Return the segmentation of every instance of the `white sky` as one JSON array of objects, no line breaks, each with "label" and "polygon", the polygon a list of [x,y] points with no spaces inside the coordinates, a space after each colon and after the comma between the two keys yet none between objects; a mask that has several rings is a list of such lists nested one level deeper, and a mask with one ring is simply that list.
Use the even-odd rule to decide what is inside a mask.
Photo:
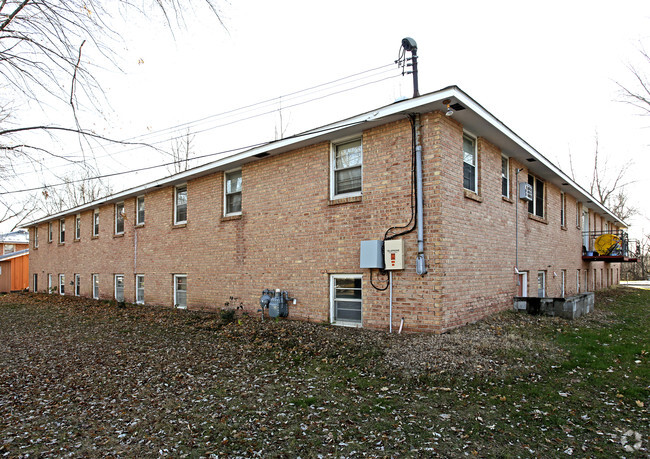
[{"label": "white sky", "polygon": [[[628,193],[642,214],[630,221],[633,236],[650,232],[650,154],[650,118],[639,116],[635,108],[617,101],[620,97],[615,80],[632,86],[634,80],[626,65],[642,63],[638,49],[643,42],[650,51],[650,1],[549,1],[545,2],[425,1],[329,1],[320,3],[290,0],[231,0],[221,6],[227,32],[202,8],[186,13],[187,27],[172,34],[155,11],[147,11],[147,18],[133,13],[113,20],[124,39],[114,47],[122,72],[108,68],[97,72],[111,106],[102,107],[101,116],[85,112],[81,124],[111,138],[127,138],[153,132],[313,86],[394,62],[403,37],[412,36],[418,43],[421,94],[454,84],[461,88],[545,156],[568,172],[568,156],[571,151],[578,182],[586,187],[597,131],[602,155],[607,156],[612,170],[630,160],[635,161],[628,178],[635,181]],[[281,111],[287,135],[312,128],[390,103],[401,96],[412,96],[411,76],[400,77]],[[193,128],[207,131],[194,136],[194,154],[201,155],[273,139],[279,126],[279,112],[215,129],[215,126],[235,119],[210,119]],[[94,151],[103,174],[164,161],[160,155],[150,150],[121,147]],[[110,180],[115,192],[168,174],[164,169]],[[46,176],[23,175],[17,188],[55,182]],[[60,124],[61,113],[35,108],[35,115]],[[355,83],[359,84],[399,73],[396,66],[379,76]],[[67,168],[53,160],[47,165],[61,175]],[[146,138],[151,141],[168,139],[172,134],[166,133]],[[68,153],[78,151],[78,145],[59,145]],[[169,150],[169,140],[159,145]],[[326,95],[323,91],[309,97]]]}]

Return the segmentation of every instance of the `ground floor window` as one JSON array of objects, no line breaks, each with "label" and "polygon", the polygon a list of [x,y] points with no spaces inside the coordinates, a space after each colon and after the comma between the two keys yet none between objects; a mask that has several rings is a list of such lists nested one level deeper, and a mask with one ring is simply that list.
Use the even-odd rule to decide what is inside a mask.
[{"label": "ground floor window", "polygon": [[119,302],[124,302],[124,275],[118,274],[119,275],[115,275],[115,300]]},{"label": "ground floor window", "polygon": [[565,297],[566,278],[566,270],[562,270],[561,273],[561,297]]},{"label": "ground floor window", "polygon": [[33,292],[38,292],[38,276],[35,272],[33,275]]},{"label": "ground floor window", "polygon": [[75,296],[80,296],[80,274],[74,274],[74,292]]},{"label": "ground floor window", "polygon": [[99,299],[99,275],[97,274],[92,274],[92,295],[94,299]]},{"label": "ground floor window", "polygon": [[362,275],[331,275],[331,322],[339,324],[361,325],[362,321],[362,287],[361,283]]},{"label": "ground floor window", "polygon": [[545,297],[546,289],[546,272],[544,271],[539,271],[537,281],[538,279],[538,297],[542,298]]},{"label": "ground floor window", "polygon": [[48,273],[48,289],[47,293],[50,294],[51,294],[53,290],[53,286],[52,275],[51,273]]},{"label": "ground floor window", "polygon": [[136,275],[136,303],[139,304],[144,304],[144,275]]},{"label": "ground floor window", "polygon": [[576,293],[580,293],[580,269],[577,270],[576,281]]},{"label": "ground floor window", "polygon": [[180,308],[184,309],[187,308],[187,275],[177,274],[174,277],[174,305],[176,308]]},{"label": "ground floor window", "polygon": [[65,275],[63,274],[59,274],[59,293],[62,295],[66,294],[65,293]]}]

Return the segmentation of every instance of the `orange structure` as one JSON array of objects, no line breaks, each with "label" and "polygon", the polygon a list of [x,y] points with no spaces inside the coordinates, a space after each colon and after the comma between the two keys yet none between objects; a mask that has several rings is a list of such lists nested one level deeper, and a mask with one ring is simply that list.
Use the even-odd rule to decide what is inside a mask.
[{"label": "orange structure", "polygon": [[29,287],[29,249],[19,251],[0,256],[0,292],[5,293],[5,292],[25,290]]}]

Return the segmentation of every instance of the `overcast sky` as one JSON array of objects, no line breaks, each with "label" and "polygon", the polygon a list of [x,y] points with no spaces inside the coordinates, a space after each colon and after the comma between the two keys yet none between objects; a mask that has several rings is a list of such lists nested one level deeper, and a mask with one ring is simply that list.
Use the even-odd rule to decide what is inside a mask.
[{"label": "overcast sky", "polygon": [[[396,59],[402,37],[411,36],[418,42],[421,94],[454,84],[461,88],[545,156],[568,172],[568,157],[571,152],[578,182],[586,186],[596,135],[612,170],[634,160],[629,178],[635,182],[628,191],[642,215],[632,220],[633,233],[650,232],[650,178],[650,117],[640,117],[633,107],[621,102],[617,83],[635,84],[627,65],[643,64],[638,50],[644,44],[650,49],[650,2],[644,1],[568,1],[526,2],[350,1],[332,0],[322,3],[299,1],[232,0],[221,5],[226,30],[202,8],[186,15],[187,27],[172,34],[156,12],[112,18],[123,38],[114,47],[121,69],[97,70],[108,101],[97,114],[85,112],[82,124],[114,139],[148,135],[144,139],[169,150],[170,140],[187,129],[161,130],[187,123],[193,133],[193,154],[202,155],[274,139],[281,130],[288,135],[379,107],[412,95],[411,77],[401,77],[397,67],[389,65]],[[121,146],[95,150],[101,172],[114,172],[165,160],[158,152]],[[214,115],[379,67],[383,68],[295,98],[287,97],[254,111],[218,117]],[[165,168],[110,180],[115,192],[168,174]],[[17,186],[38,185],[53,178],[43,175],[24,174]],[[33,115],[55,123],[61,117],[38,107]],[[49,166],[59,175],[68,167],[51,160]],[[322,98],[329,93],[349,89],[341,94]],[[59,145],[69,153],[77,146]]]}]

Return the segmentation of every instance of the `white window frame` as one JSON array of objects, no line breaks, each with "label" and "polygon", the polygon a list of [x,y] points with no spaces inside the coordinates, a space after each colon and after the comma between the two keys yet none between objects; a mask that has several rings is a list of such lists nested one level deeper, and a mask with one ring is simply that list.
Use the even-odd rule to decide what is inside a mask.
[{"label": "white window frame", "polygon": [[100,228],[99,227],[100,221],[99,219],[100,213],[99,209],[94,209],[93,214],[93,224],[92,233],[93,237],[95,237],[99,236],[99,232]]},{"label": "white window frame", "polygon": [[64,245],[65,241],[65,218],[61,218],[63,219],[59,219],[59,243]]},{"label": "white window frame", "polygon": [[[142,195],[136,198],[136,225],[140,226],[144,225],[146,216],[145,211],[145,197],[146,196]],[[140,216],[140,203],[142,203],[142,219]]]},{"label": "white window frame", "polygon": [[50,294],[52,293],[53,283],[52,274],[50,273],[48,273],[48,289],[47,293]]},{"label": "white window frame", "polygon": [[578,201],[576,201],[576,228],[581,228],[581,218],[582,214],[581,209],[581,203]]},{"label": "white window frame", "polygon": [[[537,296],[541,298],[547,297],[546,296],[546,271],[538,271],[537,282],[538,289]],[[540,277],[541,274],[542,286],[541,284],[542,295],[540,295],[540,285],[539,283]]]},{"label": "white window frame", "polygon": [[53,222],[48,222],[48,241],[50,244],[53,240]]},{"label": "white window frame", "polygon": [[[180,309],[187,309],[187,295],[188,291],[187,274],[173,274],[173,295],[174,307]],[[178,294],[177,285],[177,280],[180,278],[185,278],[185,283],[186,287],[185,292],[185,305],[179,305],[177,301],[177,292]]]},{"label": "white window frame", "polygon": [[92,274],[91,278],[92,288],[92,295],[93,299],[99,299],[99,275],[97,274]]},{"label": "white window frame", "polygon": [[[33,291],[34,293],[38,292],[38,275],[37,273],[33,273],[33,280],[32,278],[33,286]],[[0,269],[0,275],[1,273],[1,267]]]},{"label": "white window frame", "polygon": [[80,296],[80,274],[76,273],[74,275],[74,296]]},{"label": "white window frame", "polygon": [[[223,194],[224,198],[224,216],[230,216],[241,215],[243,206],[243,200],[241,199],[243,191],[243,176],[241,167],[224,172],[224,190]],[[237,172],[240,173],[242,185],[240,190],[235,192],[227,192],[228,176],[232,174]],[[240,194],[240,210],[238,211],[229,212],[228,203],[228,196]]]},{"label": "white window frame", "polygon": [[561,297],[563,297],[563,299],[566,295],[566,270],[561,270]]},{"label": "white window frame", "polygon": [[[478,172],[479,168],[478,161],[478,142],[477,137],[466,131],[463,131],[462,154],[463,152],[463,188],[473,193],[478,194]],[[465,138],[470,139],[473,143],[474,149],[473,153],[474,163],[474,189],[465,187],[464,178],[464,172],[465,164],[470,164],[465,161],[465,155],[464,142]]]},{"label": "white window frame", "polygon": [[[349,197],[357,197],[362,196],[363,190],[363,137],[358,135],[340,139],[331,143],[330,148],[330,196],[331,200],[337,199],[341,199]],[[336,155],[338,147],[345,144],[353,142],[358,140],[360,142],[361,150],[361,160],[360,165],[353,166],[337,169],[336,164]],[[345,193],[336,193],[336,178],[337,172],[354,168],[360,168],[361,172],[361,182],[360,189],[358,190]]]},{"label": "white window frame", "polygon": [[80,240],[81,234],[81,214],[76,214],[75,219],[75,232],[74,239],[76,240]]},{"label": "white window frame", "polygon": [[[510,199],[510,158],[507,156],[502,154],[501,178],[502,197],[507,198],[505,199]],[[505,179],[506,183],[506,194],[503,194],[503,180]],[[503,166],[504,159],[506,163],[505,165],[506,169],[505,174],[505,178],[504,176]]]},{"label": "white window frame", "polygon": [[581,293],[580,290],[580,280],[581,270],[579,269],[577,269],[576,282],[576,292],[577,294]]},{"label": "white window frame", "polygon": [[[144,275],[142,274],[137,274],[135,277],[135,282],[136,300],[136,304],[144,304]],[[142,286],[140,289],[139,284],[140,279],[142,282]]]},{"label": "white window frame", "polygon": [[[173,195],[174,203],[173,207],[174,217],[174,224],[177,225],[183,224],[187,224],[187,214],[188,194],[188,190],[187,183],[181,184],[174,187],[174,191]],[[184,220],[180,220],[176,217],[178,217],[178,193],[181,188],[185,188],[186,202],[186,214]]]},{"label": "white window frame", "polygon": [[565,228],[566,226],[566,196],[565,192],[561,192],[560,195],[560,219],[561,227]]},{"label": "white window frame", "polygon": [[38,226],[37,226],[35,227],[34,228],[34,248],[38,248],[39,247],[38,232]]},{"label": "white window frame", "polygon": [[[528,213],[535,216],[539,218],[545,219],[546,217],[545,206],[546,208],[546,182],[540,178],[534,175],[529,173],[529,181],[527,182],[532,186],[533,192],[533,197],[532,201],[529,201],[529,206]],[[541,214],[543,215],[538,215],[538,207],[537,198],[538,182],[542,183],[542,191]],[[530,177],[534,178],[533,179],[533,183],[530,184]],[[532,203],[532,213],[530,207]]]},{"label": "white window frame", "polygon": [[[119,302],[123,302],[125,301],[125,297],[124,290],[125,289],[124,276],[123,274],[115,274],[114,277],[114,299]],[[118,279],[120,279],[121,277],[122,289],[122,297],[120,300],[118,297]]]},{"label": "white window frame", "polygon": [[359,302],[361,305],[361,318],[360,322],[347,320],[336,320],[336,304],[335,306],[336,298],[336,279],[363,279],[362,274],[330,274],[330,321],[332,324],[352,327],[363,327],[363,282],[361,289],[361,300],[351,299],[345,299],[348,301]]},{"label": "white window frame", "polygon": [[60,273],[58,277],[59,283],[59,293],[60,295],[64,295],[65,293],[65,275],[64,273]]},{"label": "white window frame", "polygon": [[[115,215],[114,228],[115,235],[120,235],[124,234],[125,230],[125,221],[126,223],[125,214],[125,205],[123,201],[121,202],[115,203],[114,210]],[[122,227],[120,231],[118,228],[120,222]]]}]

